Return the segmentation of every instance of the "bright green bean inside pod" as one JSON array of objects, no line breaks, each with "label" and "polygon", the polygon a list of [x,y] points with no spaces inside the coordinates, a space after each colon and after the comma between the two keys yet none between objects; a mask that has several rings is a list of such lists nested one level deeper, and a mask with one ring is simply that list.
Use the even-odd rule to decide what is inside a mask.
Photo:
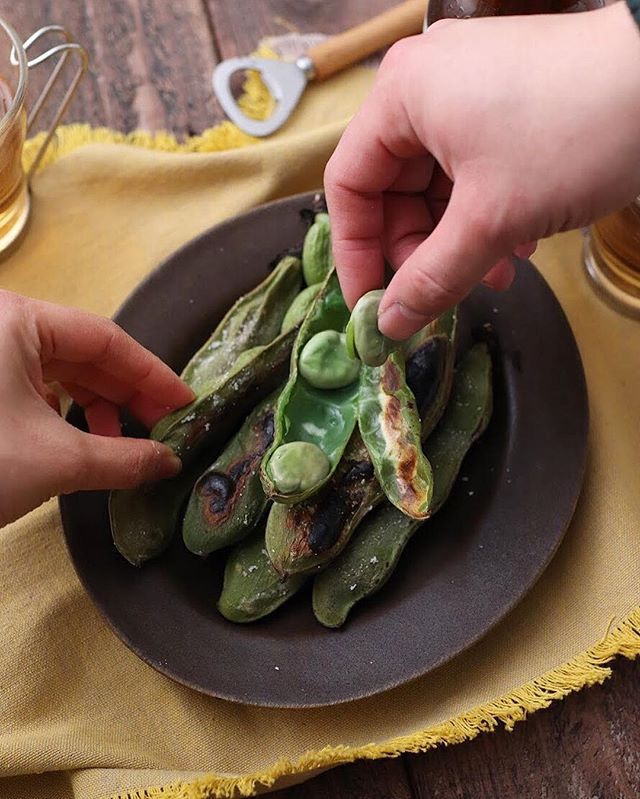
[{"label": "bright green bean inside pod", "polygon": [[308,286],[323,282],[333,266],[330,223],[328,213],[317,213],[314,222],[306,234],[303,245],[302,259],[304,279]]},{"label": "bright green bean inside pod", "polygon": [[388,338],[381,333],[378,327],[378,312],[380,303],[385,291],[381,289],[368,292],[359,299],[352,312],[346,330],[346,340],[347,350],[351,357],[357,358],[367,365],[372,367],[381,366],[386,360],[390,353],[398,349],[401,343]]},{"label": "bright green bean inside pod", "polygon": [[274,485],[279,492],[286,495],[308,490],[324,480],[331,470],[331,463],[325,454],[319,447],[311,443],[298,441],[284,444],[275,450],[269,462],[269,474]]},{"label": "bright green bean inside pod", "polygon": [[301,374],[313,387],[321,389],[335,389],[344,387],[349,385],[357,379],[361,364],[348,356],[346,348],[346,338],[344,334],[334,330],[325,330],[314,335],[305,345],[299,357],[298,367]]},{"label": "bright green bean inside pod", "polygon": [[282,324],[281,333],[284,333],[301,323],[304,319],[311,305],[315,299],[321,287],[322,283],[317,283],[306,288],[299,293],[292,302],[285,315]]}]

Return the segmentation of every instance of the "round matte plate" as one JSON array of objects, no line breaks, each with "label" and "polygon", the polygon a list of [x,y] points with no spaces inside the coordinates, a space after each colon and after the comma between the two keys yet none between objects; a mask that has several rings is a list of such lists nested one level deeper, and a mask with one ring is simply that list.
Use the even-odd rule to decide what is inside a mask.
[{"label": "round matte plate", "polygon": [[[112,546],[105,492],[80,493],[60,499],[68,549],[83,584],[116,633],[145,661],[170,677],[208,694],[250,704],[299,707],[337,703],[371,695],[418,677],[439,666],[486,634],[530,589],[552,557],[571,519],[581,486],[585,462],[588,410],[583,370],[572,332],[554,295],[532,264],[521,262],[513,288],[500,296],[480,286],[461,306],[461,347],[467,347],[474,336],[490,331],[493,344],[495,407],[490,427],[468,455],[446,507],[416,533],[390,582],[381,592],[355,608],[344,629],[330,632],[313,619],[309,590],[301,592],[270,617],[251,625],[233,625],[217,614],[215,603],[220,591],[224,552],[203,560],[187,552],[178,534],[168,553],[138,570],[126,562]],[[171,256],[132,294],[115,318],[129,333],[179,371],[235,299],[259,283],[278,254],[301,243],[307,225],[302,210],[312,207],[311,193],[272,203],[211,229]],[[70,419],[81,425],[81,416],[75,408]]]}]

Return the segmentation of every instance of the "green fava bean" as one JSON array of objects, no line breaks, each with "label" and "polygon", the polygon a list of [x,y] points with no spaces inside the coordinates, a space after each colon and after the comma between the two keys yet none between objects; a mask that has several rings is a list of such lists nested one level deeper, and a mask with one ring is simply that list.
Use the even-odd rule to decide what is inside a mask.
[{"label": "green fava bean", "polygon": [[313,302],[317,296],[322,285],[318,283],[307,287],[300,292],[295,298],[289,307],[284,317],[281,328],[281,333],[284,333],[293,328],[301,324]]},{"label": "green fava bean", "polygon": [[352,312],[346,331],[348,351],[351,357],[360,359],[364,364],[373,367],[382,365],[391,353],[401,348],[402,344],[386,337],[378,329],[378,309],[385,290],[372,290],[361,297],[356,304]]},{"label": "green fava bean", "polygon": [[314,335],[306,344],[302,350],[299,360],[299,371],[309,384],[320,389],[333,389],[342,388],[351,384],[357,379],[360,368],[359,362],[353,360],[347,355],[345,343],[345,335],[334,330],[325,330]]},{"label": "green fava bean", "polygon": [[[261,474],[264,490],[269,498],[288,504],[304,500],[322,487],[336,469],[356,424],[358,383],[335,389],[318,389],[306,380],[299,370],[300,354],[309,340],[319,332],[329,330],[343,332],[349,313],[342,296],[336,274],[333,270],[326,280],[300,328],[293,348],[289,378],[280,397],[276,411],[274,443],[263,459]],[[283,491],[275,484],[271,470],[271,460],[275,451],[282,445],[294,442],[306,442],[319,447],[329,460],[330,468],[326,475],[317,484],[289,493]]]},{"label": "green fava bean", "polygon": [[[336,471],[324,488],[304,501],[287,506],[277,504],[273,506],[267,520],[266,539],[267,550],[276,570],[283,575],[309,572],[321,569],[338,555],[348,543],[354,531],[365,515],[386,497],[376,477],[369,453],[357,428],[353,434]],[[435,321],[421,336],[412,339],[407,362],[407,380],[419,404],[421,418],[426,422],[424,436],[428,434],[442,414],[450,393],[454,358],[455,311],[444,319]]]},{"label": "green fava bean", "polygon": [[228,620],[237,623],[246,623],[255,621],[273,612],[298,591],[306,581],[306,576],[294,575],[284,580],[274,569],[265,549],[264,534],[263,530],[259,530],[255,535],[240,544],[230,553],[225,567],[223,587],[217,606],[220,613]]},{"label": "green fava bean", "polygon": [[274,425],[273,420],[278,393],[276,392],[256,407],[214,463],[199,476],[191,493],[183,521],[182,532],[185,545],[192,552],[201,556],[238,542],[253,530],[263,514],[267,503],[260,480],[259,469],[262,457],[273,440]]},{"label": "green fava bean", "polygon": [[286,495],[303,492],[323,481],[330,472],[331,466],[329,460],[322,450],[314,444],[300,441],[282,444],[272,453],[270,464],[270,474],[274,485],[278,491]]},{"label": "green fava bean", "polygon": [[333,267],[331,235],[329,216],[325,213],[319,213],[305,236],[302,255],[302,265],[305,282],[310,286],[323,282]]},{"label": "green fava bean", "polygon": [[[356,603],[379,590],[391,576],[409,539],[425,523],[408,518],[388,502],[365,518],[346,550],[315,580],[313,591],[313,605],[316,618],[327,627],[340,627]],[[440,509],[450,493],[467,452],[488,426],[492,410],[491,361],[486,345],[476,345],[467,354],[456,369],[452,393],[443,417],[424,446],[434,471],[433,513]]]}]

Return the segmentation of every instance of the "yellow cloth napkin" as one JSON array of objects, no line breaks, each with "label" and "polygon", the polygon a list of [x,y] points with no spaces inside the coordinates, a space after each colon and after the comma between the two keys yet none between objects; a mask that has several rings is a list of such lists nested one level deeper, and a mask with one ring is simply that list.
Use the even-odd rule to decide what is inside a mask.
[{"label": "yellow cloth napkin", "polygon": [[[592,419],[587,477],[575,519],[558,554],[531,593],[496,629],[466,652],[428,676],[376,697],[336,707],[297,711],[248,707],[205,697],[158,674],[130,652],[108,628],[77,580],[64,546],[56,503],[52,502],[0,532],[0,795],[6,799],[95,799],[118,795],[191,799],[250,791],[360,757],[374,758],[464,740],[504,722],[507,726],[572,691],[606,678],[605,662],[619,652],[631,657],[640,651],[640,490],[640,325],[611,311],[592,293],[580,268],[580,236],[572,233],[544,243],[535,258],[566,310],[584,358],[590,395]],[[221,153],[161,153],[123,145],[95,144],[68,153],[47,167],[35,180],[32,226],[20,250],[0,266],[0,287],[110,315],[143,277],[176,247],[216,222],[270,199],[321,186],[323,166],[344,125],[370,85],[371,72],[357,68],[325,85],[311,88],[291,124],[271,141]],[[70,129],[60,134],[62,153],[86,135]],[[207,133],[192,150],[218,146],[221,136]],[[163,791],[143,788],[171,784]],[[227,127],[229,143],[239,143]]]}]

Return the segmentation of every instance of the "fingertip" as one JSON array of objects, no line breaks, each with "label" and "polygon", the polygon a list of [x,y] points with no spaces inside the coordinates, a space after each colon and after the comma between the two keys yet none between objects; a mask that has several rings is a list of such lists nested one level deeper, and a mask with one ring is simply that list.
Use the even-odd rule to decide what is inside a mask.
[{"label": "fingertip", "polygon": [[167,446],[158,442],[154,442],[159,459],[159,461],[156,478],[160,480],[173,478],[178,475],[182,470],[182,460]]},{"label": "fingertip", "polygon": [[401,341],[405,340],[433,320],[428,316],[414,311],[401,302],[396,301],[381,310],[378,319],[378,326],[380,331],[387,337],[397,341]]}]

